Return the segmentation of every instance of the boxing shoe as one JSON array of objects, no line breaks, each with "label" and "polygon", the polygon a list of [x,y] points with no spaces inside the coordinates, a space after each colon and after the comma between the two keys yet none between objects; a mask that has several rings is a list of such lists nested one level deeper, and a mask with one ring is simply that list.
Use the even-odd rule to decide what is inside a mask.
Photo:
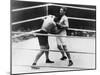
[{"label": "boxing shoe", "polygon": [[54,61],[52,61],[48,59],[47,58],[46,63],[54,63]]},{"label": "boxing shoe", "polygon": [[68,66],[72,66],[73,65],[73,61],[71,60],[69,60],[69,62]]},{"label": "boxing shoe", "polygon": [[64,60],[68,58],[66,56],[62,56],[64,57],[60,58],[60,60]]}]

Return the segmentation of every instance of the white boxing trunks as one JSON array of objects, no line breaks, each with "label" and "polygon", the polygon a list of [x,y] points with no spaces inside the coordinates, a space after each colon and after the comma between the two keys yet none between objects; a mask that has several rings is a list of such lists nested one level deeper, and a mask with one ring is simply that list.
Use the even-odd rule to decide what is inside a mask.
[{"label": "white boxing trunks", "polygon": [[[57,43],[57,45],[66,45],[66,37],[56,37]],[[67,34],[66,30],[64,30],[58,34],[56,35],[63,36],[67,36]]]}]

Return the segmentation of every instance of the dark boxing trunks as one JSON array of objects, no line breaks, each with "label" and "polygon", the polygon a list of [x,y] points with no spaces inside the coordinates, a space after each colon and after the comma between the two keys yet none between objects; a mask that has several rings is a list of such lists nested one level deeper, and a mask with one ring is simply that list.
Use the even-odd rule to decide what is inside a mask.
[{"label": "dark boxing trunks", "polygon": [[[37,35],[39,42],[40,46],[48,46],[48,36],[38,35]],[[37,33],[44,34],[48,34],[46,31],[42,30],[41,30]]]}]

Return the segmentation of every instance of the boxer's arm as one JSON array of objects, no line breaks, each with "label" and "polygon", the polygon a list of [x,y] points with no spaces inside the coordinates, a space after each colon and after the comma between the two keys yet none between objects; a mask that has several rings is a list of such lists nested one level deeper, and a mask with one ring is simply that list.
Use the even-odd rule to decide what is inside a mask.
[{"label": "boxer's arm", "polygon": [[55,27],[55,28],[51,30],[51,34],[58,34],[64,29],[58,29],[58,27]]},{"label": "boxer's arm", "polygon": [[32,35],[35,37],[38,37],[38,33],[42,32],[41,31],[41,29],[33,31]]},{"label": "boxer's arm", "polygon": [[[60,27],[58,28],[64,29],[68,29],[69,26],[68,19],[67,17],[63,17],[59,23],[56,24]],[[63,26],[62,24],[63,21]]]}]

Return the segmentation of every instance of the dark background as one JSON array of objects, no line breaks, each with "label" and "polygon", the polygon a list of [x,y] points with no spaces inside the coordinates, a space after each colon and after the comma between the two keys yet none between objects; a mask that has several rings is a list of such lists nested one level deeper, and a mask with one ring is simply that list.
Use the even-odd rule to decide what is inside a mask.
[{"label": "dark background", "polygon": [[[34,18],[41,17],[46,15],[46,7],[41,7],[37,8],[25,10],[12,12],[11,13],[11,21],[12,23],[15,22],[21,21]],[[96,19],[96,11],[87,10],[77,9],[71,8],[67,8],[66,15],[66,16],[71,17],[83,18],[90,19]],[[13,25],[11,27],[12,31],[19,31],[17,30],[24,31],[28,31],[35,30],[41,28],[41,26],[43,22],[40,18],[39,20],[36,20],[32,21],[19,24]],[[70,28],[84,29],[91,30],[96,30],[96,22],[90,21],[77,20],[73,19],[69,19],[69,24]],[[21,1],[13,0],[11,3],[11,10],[25,7],[35,6],[43,4],[48,4],[45,2],[33,2]],[[48,9],[48,14],[56,15],[56,17],[58,13],[59,15],[59,11],[60,7],[56,6],[49,6]],[[83,5],[67,4],[59,4],[62,5],[69,5],[73,6],[82,7],[92,8],[96,9],[96,6],[88,5]],[[77,32],[80,33],[82,32]]]}]

